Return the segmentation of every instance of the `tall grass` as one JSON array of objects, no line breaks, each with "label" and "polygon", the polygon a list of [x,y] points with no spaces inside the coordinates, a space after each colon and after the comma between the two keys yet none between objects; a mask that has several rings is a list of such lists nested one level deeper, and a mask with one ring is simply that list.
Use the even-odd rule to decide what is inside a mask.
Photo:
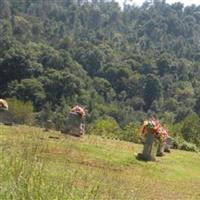
[{"label": "tall grass", "polygon": [[[54,149],[54,147],[45,142],[37,134],[33,137],[28,137],[24,136],[22,140],[17,141],[13,140],[4,141],[1,145],[0,174],[0,199],[7,200],[25,200],[34,199],[32,200],[46,199],[50,200],[61,199],[104,199],[123,198],[118,190],[117,192],[117,187],[107,189],[107,184],[105,184],[106,168],[104,173],[100,170],[90,172],[82,168],[78,168],[77,164],[71,163],[66,155],[61,157],[61,158],[50,156]],[[79,162],[83,162],[80,156]]]},{"label": "tall grass", "polygon": [[[20,126],[16,127],[10,127],[0,126],[0,149],[1,153],[0,160],[0,199],[5,200],[44,200],[90,200],[94,199],[99,200],[114,200],[157,199],[184,199],[198,199],[200,194],[198,189],[200,185],[200,179],[198,154],[187,152],[182,153],[178,151],[164,158],[157,163],[145,163],[137,161],[134,156],[134,152],[141,151],[141,146],[117,140],[110,140],[95,136],[85,136],[82,138],[76,138],[68,136],[64,136],[56,132],[48,133],[44,132],[40,129]],[[50,134],[57,137],[60,139],[49,139]],[[182,189],[189,186],[189,190]]]},{"label": "tall grass", "polygon": [[[78,169],[69,168],[68,163],[68,159],[62,158],[62,162],[65,163],[66,170],[61,172],[60,174],[53,170],[51,166],[52,162],[48,158],[42,157],[42,153],[48,151],[48,146],[44,145],[39,141],[35,141],[30,144],[28,140],[22,142],[20,149],[13,146],[8,146],[4,145],[1,149],[1,160],[0,171],[1,175],[0,190],[0,199],[7,200],[14,199],[16,200],[31,199],[35,200],[40,199],[46,199],[50,200],[57,199],[96,199],[98,196],[98,191],[100,186],[100,182],[95,182],[92,185],[86,186],[84,182],[87,182],[88,176],[79,173]],[[84,186],[81,192],[80,188],[82,188],[77,184],[83,184]],[[59,170],[59,167],[56,168]],[[54,165],[56,167],[55,162]]]}]

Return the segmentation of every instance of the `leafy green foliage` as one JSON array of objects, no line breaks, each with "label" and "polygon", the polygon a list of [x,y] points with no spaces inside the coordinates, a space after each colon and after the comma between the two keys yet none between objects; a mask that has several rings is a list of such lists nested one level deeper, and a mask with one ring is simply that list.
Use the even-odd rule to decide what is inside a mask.
[{"label": "leafy green foliage", "polygon": [[34,123],[34,116],[32,103],[30,101],[24,102],[15,98],[9,98],[11,99],[7,99],[7,100],[9,107],[9,112],[10,112],[15,123],[22,124],[26,124],[30,125]]},{"label": "leafy green foliage", "polygon": [[183,150],[189,151],[198,152],[198,149],[196,145],[192,143],[187,142],[183,142],[185,143],[181,144],[180,149]]},{"label": "leafy green foliage", "polygon": [[159,99],[161,96],[161,85],[158,79],[155,77],[151,75],[148,75],[147,78],[144,90],[144,94],[145,108],[146,112],[149,109],[152,104],[154,100]]},{"label": "leafy green foliage", "polygon": [[186,117],[182,123],[183,123],[183,126],[181,130],[183,136],[185,140],[189,142],[194,143],[199,147],[200,147],[200,131],[199,133],[200,127],[200,118],[196,115],[191,115],[187,117]]},{"label": "leafy green foliage", "polygon": [[140,134],[139,136],[141,126],[138,122],[138,124],[134,123],[129,123],[129,124],[125,126],[122,130],[120,134],[120,139],[127,141],[134,142],[134,143],[138,143],[142,142],[140,140]]},{"label": "leafy green foliage", "polygon": [[133,121],[137,122],[146,117],[146,112],[156,112],[162,120],[172,124],[181,123],[187,116],[195,113],[199,114],[200,57],[199,36],[200,7],[195,5],[191,6],[185,6],[180,3],[169,4],[164,1],[158,0],[152,3],[146,2],[140,7],[132,6],[124,3],[123,11],[116,2],[103,0],[89,1],[84,0],[74,1],[59,0],[50,2],[29,0],[18,1],[10,0],[0,0],[0,88],[1,98],[14,97],[24,101],[31,101],[39,116],[45,103],[50,102],[52,112],[57,116],[53,119],[59,119],[56,123],[57,128],[61,127],[66,113],[62,111],[60,102],[64,99],[64,104],[68,107],[78,104],[85,106],[88,111],[87,121],[91,123],[105,115],[113,117],[122,128]]},{"label": "leafy green foliage", "polygon": [[98,135],[110,138],[118,138],[119,136],[120,129],[117,123],[113,118],[109,117],[106,118],[100,119],[99,119],[94,122],[91,126],[88,131],[88,134],[91,134]]},{"label": "leafy green foliage", "polygon": [[45,95],[43,87],[41,83],[36,79],[31,78],[33,79],[24,79],[19,83],[15,82],[17,81],[11,82],[9,89],[11,91],[10,94],[12,96],[14,96],[24,101],[32,101],[34,106],[38,110],[41,108],[44,103]]},{"label": "leafy green foliage", "polygon": [[200,96],[199,96],[196,101],[195,107],[196,109],[197,114],[200,116]]}]

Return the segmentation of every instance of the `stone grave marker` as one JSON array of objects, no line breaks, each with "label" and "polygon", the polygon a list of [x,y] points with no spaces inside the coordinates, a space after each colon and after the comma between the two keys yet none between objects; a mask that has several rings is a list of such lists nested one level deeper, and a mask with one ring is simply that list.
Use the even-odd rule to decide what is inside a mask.
[{"label": "stone grave marker", "polygon": [[85,126],[84,125],[82,116],[79,113],[75,112],[70,112],[65,122],[65,125],[63,131],[62,129],[62,133],[73,135],[78,137],[84,134],[85,130]]},{"label": "stone grave marker", "polygon": [[158,140],[153,136],[155,135],[151,133],[147,133],[144,140],[143,152],[138,154],[137,158],[140,160],[149,161],[155,161],[156,159],[156,154],[158,146]]}]

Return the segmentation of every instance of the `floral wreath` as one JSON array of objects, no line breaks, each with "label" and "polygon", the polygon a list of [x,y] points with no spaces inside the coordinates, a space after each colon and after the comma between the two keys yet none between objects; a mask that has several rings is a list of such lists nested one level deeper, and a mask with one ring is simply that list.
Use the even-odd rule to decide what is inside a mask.
[{"label": "floral wreath", "polygon": [[73,107],[71,110],[71,112],[74,112],[80,114],[81,117],[84,117],[86,115],[85,110],[81,107],[77,105],[78,106]]},{"label": "floral wreath", "polygon": [[145,120],[142,127],[141,136],[143,137],[148,133],[149,133],[153,134],[155,138],[159,139],[161,142],[165,141],[168,137],[169,135],[167,130],[161,126],[160,122],[158,120],[154,119],[149,119],[151,120]]}]

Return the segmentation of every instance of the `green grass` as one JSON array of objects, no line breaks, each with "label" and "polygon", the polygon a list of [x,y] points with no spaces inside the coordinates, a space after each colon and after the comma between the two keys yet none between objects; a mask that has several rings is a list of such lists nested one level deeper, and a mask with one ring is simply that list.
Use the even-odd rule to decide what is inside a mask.
[{"label": "green grass", "polygon": [[135,155],[142,150],[142,146],[135,144],[117,140],[104,139],[100,137],[87,135],[81,138],[77,138],[63,135],[58,132],[45,132],[39,128],[23,126],[9,127],[0,125],[0,149],[1,153],[0,162],[0,199],[6,200],[10,199],[19,200],[33,199],[34,200],[46,199],[50,200],[71,199],[78,200],[89,199],[104,199],[102,200],[117,199],[127,200],[136,199],[182,199],[200,199],[200,154],[175,150],[170,154],[158,159],[158,162],[143,162],[135,159]]}]

